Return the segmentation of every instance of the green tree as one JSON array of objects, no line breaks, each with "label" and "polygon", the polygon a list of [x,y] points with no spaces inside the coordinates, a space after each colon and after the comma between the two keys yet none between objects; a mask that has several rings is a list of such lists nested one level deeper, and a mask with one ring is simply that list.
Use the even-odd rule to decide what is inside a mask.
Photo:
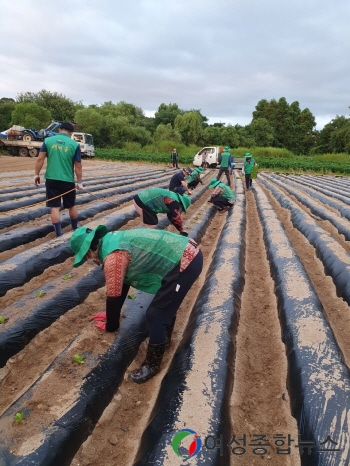
[{"label": "green tree", "polygon": [[155,141],[172,141],[175,143],[180,143],[181,141],[181,134],[173,128],[171,124],[169,123],[166,125],[162,124],[158,125],[155,131],[153,136]]},{"label": "green tree", "polygon": [[100,146],[102,145],[101,136],[101,130],[103,123],[103,117],[97,109],[93,108],[85,108],[79,110],[75,113],[74,120],[77,123],[81,126],[83,132],[89,133],[93,136],[95,144]]},{"label": "green tree", "polygon": [[52,119],[51,113],[48,109],[41,106],[35,103],[27,102],[23,102],[21,103],[16,103],[12,112],[12,125],[19,125],[29,129],[39,130],[43,128],[46,128]]},{"label": "green tree", "polygon": [[156,128],[159,124],[163,124],[166,125],[170,123],[174,128],[176,117],[185,113],[184,112],[184,111],[179,108],[177,104],[171,104],[167,105],[163,103],[157,108],[159,109],[155,112],[154,123]]},{"label": "green tree", "polygon": [[222,139],[221,144],[223,145],[227,145],[232,148],[238,147],[239,145],[240,138],[236,128],[231,125],[229,125],[222,128]]},{"label": "green tree", "polygon": [[56,92],[51,92],[44,89],[36,93],[31,92],[19,93],[16,99],[18,103],[30,102],[36,104],[49,110],[52,116],[55,121],[73,121],[76,110],[77,109],[82,107],[81,102],[75,103],[70,99],[63,95]]},{"label": "green tree", "polygon": [[272,129],[272,133],[274,138],[271,144],[274,147],[283,147],[298,154],[308,153],[310,149],[315,143],[314,128],[316,124],[313,116],[309,109],[301,110],[298,102],[296,101],[289,105],[285,98],[281,97],[277,102],[274,98],[269,102],[264,99],[259,101],[253,114],[252,127],[252,133],[254,133],[255,122],[262,118],[266,120]]},{"label": "green tree", "polygon": [[197,144],[201,140],[203,131],[202,128],[202,120],[198,112],[194,111],[195,112],[187,112],[182,115],[178,115],[175,120],[175,128],[181,135],[183,141],[186,145],[193,144]]},{"label": "green tree", "polygon": [[12,117],[11,115],[14,108],[15,100],[10,98],[6,98],[4,97],[0,99],[0,132],[3,131],[8,130],[11,125],[11,121]]},{"label": "green tree", "polygon": [[253,137],[257,146],[266,147],[271,146],[274,140],[273,128],[270,124],[266,118],[257,118],[251,122],[250,126],[250,130]]},{"label": "green tree", "polygon": [[214,124],[204,128],[202,135],[203,140],[203,144],[206,146],[218,146],[222,144],[223,137],[222,134],[223,127],[219,126],[217,126]]}]

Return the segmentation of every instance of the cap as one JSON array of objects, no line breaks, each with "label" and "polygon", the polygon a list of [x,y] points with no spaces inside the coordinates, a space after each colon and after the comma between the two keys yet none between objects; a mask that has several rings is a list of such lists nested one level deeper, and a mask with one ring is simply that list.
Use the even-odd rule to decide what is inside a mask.
[{"label": "cap", "polygon": [[215,188],[219,183],[220,185],[220,180],[217,180],[216,178],[212,178],[214,179],[211,179],[209,186],[209,188]]},{"label": "cap", "polygon": [[225,151],[230,151],[230,147],[228,146],[226,146],[224,147]]},{"label": "cap", "polygon": [[62,129],[66,130],[70,132],[74,132],[74,128],[73,124],[72,124],[68,122],[63,122],[62,124],[61,122],[60,129]]},{"label": "cap", "polygon": [[74,261],[73,266],[76,267],[80,266],[84,261],[86,255],[89,250],[96,233],[100,233],[99,236],[102,237],[109,232],[104,225],[98,225],[95,229],[91,230],[90,228],[84,227],[80,227],[76,229],[70,239],[70,248],[76,256]]},{"label": "cap", "polygon": [[192,169],[190,168],[186,168],[188,167],[184,168],[183,167],[183,171],[185,171],[189,176],[192,172]]},{"label": "cap", "polygon": [[250,158],[253,156],[249,153],[246,153],[245,156],[245,158]]}]

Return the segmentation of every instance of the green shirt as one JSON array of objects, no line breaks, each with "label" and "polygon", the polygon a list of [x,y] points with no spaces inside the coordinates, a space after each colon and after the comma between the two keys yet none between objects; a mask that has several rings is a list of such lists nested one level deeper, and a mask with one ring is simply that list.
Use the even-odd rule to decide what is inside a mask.
[{"label": "green shirt", "polygon": [[245,174],[251,174],[252,172],[252,170],[255,164],[255,162],[253,158],[252,157],[250,163],[248,163],[245,159],[244,162],[244,170]]},{"label": "green shirt", "polygon": [[229,200],[236,200],[235,195],[234,193],[229,186],[221,182],[216,186],[219,187],[225,191],[221,194],[219,195]]},{"label": "green shirt", "polygon": [[102,239],[99,251],[99,257],[103,262],[107,255],[116,250],[125,250],[129,252],[131,256],[131,260],[125,278],[124,283],[134,287],[139,290],[150,293],[155,294],[161,286],[162,280],[179,262],[189,241],[186,237],[162,230],[146,229],[135,229],[111,232],[106,234]]},{"label": "green shirt", "polygon": [[56,135],[45,139],[43,146],[46,146],[47,154],[47,166],[45,174],[45,179],[50,179],[69,182],[74,182],[74,165],[77,148],[80,147],[79,143],[71,139],[69,135],[64,133],[60,133]]},{"label": "green shirt", "polygon": [[229,162],[230,152],[225,151],[220,154],[221,159],[220,164],[220,168],[228,168],[229,166]]},{"label": "green shirt", "polygon": [[138,193],[138,195],[143,204],[149,208],[155,213],[169,213],[170,209],[165,205],[164,201],[164,197],[168,197],[179,203],[179,199],[177,194],[171,191],[161,188],[151,188],[145,190]]},{"label": "green shirt", "polygon": [[198,168],[197,168],[192,171],[192,172],[189,176],[187,180],[188,183],[190,183],[196,179],[198,178],[194,175],[200,175],[201,171],[200,172]]}]

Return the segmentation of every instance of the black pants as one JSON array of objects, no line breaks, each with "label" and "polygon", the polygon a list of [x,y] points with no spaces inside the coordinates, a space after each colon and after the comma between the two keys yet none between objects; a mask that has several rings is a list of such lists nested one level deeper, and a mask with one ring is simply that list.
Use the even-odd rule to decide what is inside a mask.
[{"label": "black pants", "polygon": [[179,168],[178,165],[178,159],[176,158],[175,160],[173,157],[172,161],[173,167]]},{"label": "black pants", "polygon": [[251,174],[245,174],[245,176],[246,188],[249,189],[252,185],[252,181]]},{"label": "black pants", "polygon": [[195,281],[201,273],[203,265],[203,256],[200,250],[197,255],[182,273],[179,272],[179,264],[163,279],[162,286],[158,291],[146,312],[146,317],[149,330],[149,344],[163,344],[166,339],[166,328],[171,325],[183,300]]},{"label": "black pants", "polygon": [[199,180],[197,179],[193,180],[192,182],[188,183],[188,188],[193,189],[199,184]]},{"label": "black pants", "polygon": [[217,176],[217,180],[221,180],[220,179],[223,173],[225,173],[227,180],[228,186],[231,186],[230,180],[229,171],[228,167],[224,167],[219,169],[219,172]]},{"label": "black pants", "polygon": [[217,207],[220,209],[224,208],[225,207],[232,207],[233,205],[227,199],[222,196],[215,196],[215,197],[211,199],[212,203]]}]

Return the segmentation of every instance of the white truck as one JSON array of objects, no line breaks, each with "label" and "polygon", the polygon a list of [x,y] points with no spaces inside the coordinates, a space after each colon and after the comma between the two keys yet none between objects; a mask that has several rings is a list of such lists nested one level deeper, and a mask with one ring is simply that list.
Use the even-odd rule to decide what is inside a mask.
[{"label": "white truck", "polygon": [[[12,155],[26,157],[26,156],[35,157],[37,156],[45,138],[56,133],[49,131],[52,124],[49,127],[38,132],[31,130],[27,130],[23,127],[19,126],[14,126],[8,130],[0,133],[0,149],[10,151]],[[80,132],[73,132],[71,138],[78,142],[79,142],[82,156],[91,157],[95,157],[93,138],[91,134]]]},{"label": "white truck", "polygon": [[[197,166],[201,166],[203,162],[203,154],[207,153],[206,154],[206,160],[210,168],[215,168],[219,163],[219,156],[223,149],[223,148],[217,146],[215,147],[204,147],[194,156],[193,165]],[[243,166],[243,158],[237,158],[234,156],[235,165],[235,169],[241,169]]]}]

